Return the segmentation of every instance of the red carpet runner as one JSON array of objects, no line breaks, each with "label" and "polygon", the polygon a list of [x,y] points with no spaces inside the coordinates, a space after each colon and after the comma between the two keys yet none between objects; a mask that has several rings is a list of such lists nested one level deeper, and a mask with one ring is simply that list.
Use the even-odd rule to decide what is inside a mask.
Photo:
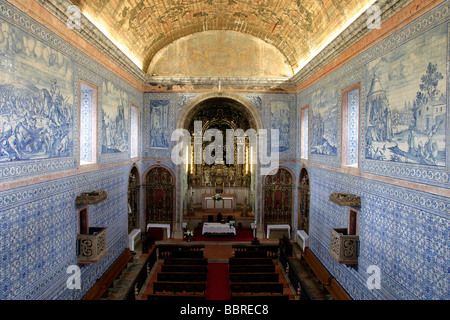
[{"label": "red carpet runner", "polygon": [[208,266],[207,287],[206,290],[206,300],[230,300],[231,298],[229,279],[228,263],[209,263]]}]

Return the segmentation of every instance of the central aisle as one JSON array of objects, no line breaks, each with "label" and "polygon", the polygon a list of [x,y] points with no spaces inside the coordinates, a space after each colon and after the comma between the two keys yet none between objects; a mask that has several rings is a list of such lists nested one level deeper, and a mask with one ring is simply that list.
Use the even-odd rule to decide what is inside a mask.
[{"label": "central aisle", "polygon": [[231,296],[229,280],[229,272],[228,263],[208,263],[207,287],[206,288],[206,300],[230,300]]},{"label": "central aisle", "polygon": [[207,281],[206,300],[230,300],[231,296],[229,278],[228,258],[232,257],[232,245],[225,245],[205,245],[205,256],[208,260],[208,272]]}]

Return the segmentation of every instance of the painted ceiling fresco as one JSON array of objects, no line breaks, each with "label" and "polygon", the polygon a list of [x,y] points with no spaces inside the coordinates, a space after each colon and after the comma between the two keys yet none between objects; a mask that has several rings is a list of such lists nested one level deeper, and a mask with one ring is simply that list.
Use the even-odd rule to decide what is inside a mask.
[{"label": "painted ceiling fresco", "polygon": [[238,32],[219,30],[212,30],[187,36],[175,41],[161,50],[153,59],[147,71],[148,74],[155,74],[159,76],[171,76],[180,77],[188,75],[194,77],[278,77],[289,77],[293,75],[293,70],[282,53],[273,46],[256,37]]},{"label": "painted ceiling fresco", "polygon": [[127,51],[139,61],[143,70],[147,71],[155,55],[162,49],[176,40],[194,33],[213,30],[224,30],[237,31],[257,37],[274,46],[284,55],[292,70],[297,71],[326,44],[346,28],[348,24],[364,11],[375,0],[163,0],[72,0],[74,4],[80,7],[81,11],[103,27],[113,39],[122,45]]}]

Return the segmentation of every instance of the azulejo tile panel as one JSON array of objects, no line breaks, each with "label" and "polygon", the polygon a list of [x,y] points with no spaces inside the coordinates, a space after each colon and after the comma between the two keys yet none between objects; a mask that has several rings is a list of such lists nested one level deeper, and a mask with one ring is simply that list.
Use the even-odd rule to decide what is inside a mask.
[{"label": "azulejo tile panel", "polygon": [[[161,93],[144,93],[144,120],[142,132],[144,139],[143,149],[146,157],[157,158],[169,158],[171,153],[171,148],[176,144],[170,140],[182,109],[199,94]],[[295,157],[297,140],[296,133],[297,129],[296,116],[296,95],[258,94],[248,94],[243,96],[251,101],[259,112],[263,121],[263,125],[265,129],[278,129],[280,140],[279,147],[281,159],[291,159]]]},{"label": "azulejo tile panel", "polygon": [[[79,145],[79,79],[95,83],[99,88],[98,109],[100,113],[98,128],[99,138],[99,163],[103,164],[127,160],[130,155],[129,119],[130,105],[142,106],[144,94],[72,46],[7,2],[2,0],[0,4],[0,23],[3,33],[0,43],[0,68],[2,75],[2,82],[0,86],[0,124],[1,128],[0,145],[0,180],[9,181],[21,178],[75,169],[78,165]],[[116,100],[123,106],[117,114],[111,110],[117,109]]]},{"label": "azulejo tile panel", "polygon": [[341,112],[342,90],[355,84],[360,84],[360,124],[359,161],[361,171],[430,185],[450,187],[450,156],[449,152],[450,138],[448,127],[450,122],[449,101],[449,72],[447,67],[450,55],[449,48],[449,2],[441,4],[315,83],[297,95],[299,107],[310,106],[311,116],[309,120],[309,158],[312,162],[325,165],[340,167],[341,149]]},{"label": "azulejo tile panel", "polygon": [[[0,236],[1,242],[0,267],[0,299],[80,299],[83,295],[127,246],[127,214],[126,216],[128,165],[105,170],[89,174],[81,175],[6,191],[0,193]],[[98,264],[82,269],[82,290],[70,290],[65,286],[68,275],[66,271],[68,266],[77,264],[76,237],[78,230],[78,210],[75,205],[75,198],[79,193],[92,190],[107,190],[108,199],[96,206],[88,206],[90,226],[107,226],[107,241],[108,253]]]},{"label": "azulejo tile panel", "polygon": [[[344,287],[354,299],[448,299],[448,264],[447,253],[449,249],[448,235],[449,223],[450,201],[448,197],[437,196],[423,192],[340,173],[312,166],[309,170],[311,185],[311,216],[310,223],[311,249]],[[354,269],[337,264],[331,257],[328,251],[330,245],[329,228],[348,227],[348,208],[339,206],[329,201],[329,195],[335,191],[355,194],[361,197],[361,204],[358,215],[358,233],[360,237],[358,268]],[[372,265],[379,266],[381,273],[381,290],[369,290],[367,286],[368,267]]]}]

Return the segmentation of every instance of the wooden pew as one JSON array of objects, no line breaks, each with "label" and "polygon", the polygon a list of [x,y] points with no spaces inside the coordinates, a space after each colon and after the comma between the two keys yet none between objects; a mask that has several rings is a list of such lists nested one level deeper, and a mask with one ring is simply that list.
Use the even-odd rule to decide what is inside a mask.
[{"label": "wooden pew", "polygon": [[279,280],[279,274],[277,273],[230,273],[230,282],[278,282]]},{"label": "wooden pew", "polygon": [[200,282],[207,281],[207,273],[203,272],[198,273],[172,272],[158,272],[157,277],[157,281],[164,282],[162,281],[181,282]]},{"label": "wooden pew", "polygon": [[203,244],[158,244],[157,246],[160,252],[167,251],[190,250],[201,250],[205,248],[205,245]]},{"label": "wooden pew", "polygon": [[325,268],[315,256],[307,247],[305,251],[303,254],[303,256],[306,262],[310,267],[321,283],[325,286],[329,286],[331,282],[332,276]]},{"label": "wooden pew", "polygon": [[232,245],[232,250],[233,248],[234,253],[242,251],[248,252],[251,251],[262,251],[266,252],[266,256],[271,257],[274,259],[278,257],[278,255],[279,245]]},{"label": "wooden pew", "polygon": [[270,265],[274,263],[272,259],[270,258],[241,258],[231,257],[233,258],[229,258],[229,265]]},{"label": "wooden pew", "polygon": [[204,252],[202,251],[194,251],[186,250],[182,250],[180,251],[171,251],[170,254],[170,258],[204,258]]},{"label": "wooden pew", "polygon": [[205,245],[199,244],[184,244],[180,245],[174,244],[158,244],[157,249],[158,247],[159,256],[160,260],[171,256],[171,252],[176,251],[203,251],[205,247]]},{"label": "wooden pew", "polygon": [[268,256],[267,252],[265,251],[256,251],[251,250],[253,251],[235,251],[234,253],[234,257],[239,258],[267,258]]},{"label": "wooden pew", "polygon": [[153,284],[153,294],[160,292],[171,292],[175,293],[180,292],[184,292],[191,293],[189,292],[197,293],[206,292],[206,282],[164,282],[154,281]]},{"label": "wooden pew", "polygon": [[239,283],[230,282],[231,293],[276,293],[283,294],[283,283],[276,282],[270,283],[272,282],[237,282]]},{"label": "wooden pew", "polygon": [[111,266],[95,283],[87,293],[83,296],[81,300],[98,300],[102,298],[106,298],[108,295],[108,288],[111,287],[115,279],[117,279],[130,261],[132,262],[133,256],[128,248],[126,248],[123,253],[119,256]]},{"label": "wooden pew", "polygon": [[319,280],[333,297],[336,300],[353,300],[350,296],[336,280],[320,262],[312,252],[307,247],[302,255],[306,262],[312,270]]},{"label": "wooden pew", "polygon": [[268,264],[266,265],[229,265],[229,273],[250,273],[254,272],[259,273],[264,273],[275,272],[275,266],[274,264],[270,265]]},{"label": "wooden pew", "polygon": [[238,293],[232,293],[231,296],[231,300],[237,301],[258,300],[280,301],[286,301],[290,299],[290,296],[287,294],[274,293],[268,294],[260,294]]},{"label": "wooden pew", "polygon": [[161,272],[204,272],[206,273],[208,269],[208,265],[167,265],[163,264],[162,266],[161,264]]},{"label": "wooden pew", "polygon": [[164,264],[167,265],[206,265],[208,264],[208,260],[205,258],[168,258],[164,259]]},{"label": "wooden pew", "polygon": [[[208,214],[204,214],[202,217],[202,221],[201,219],[202,224],[206,222],[208,222],[210,214],[212,217],[212,221],[209,222],[219,222],[217,218],[217,214],[210,213]],[[222,220],[225,220],[223,221],[228,222],[228,216],[231,216],[231,220],[236,221],[235,215],[230,214],[223,214],[222,216]]]},{"label": "wooden pew", "polygon": [[151,294],[147,295],[147,300],[152,301],[189,301],[193,300],[195,301],[199,300],[200,301],[205,300],[205,295],[204,293],[200,294],[183,294],[163,293],[160,293],[156,294]]}]

